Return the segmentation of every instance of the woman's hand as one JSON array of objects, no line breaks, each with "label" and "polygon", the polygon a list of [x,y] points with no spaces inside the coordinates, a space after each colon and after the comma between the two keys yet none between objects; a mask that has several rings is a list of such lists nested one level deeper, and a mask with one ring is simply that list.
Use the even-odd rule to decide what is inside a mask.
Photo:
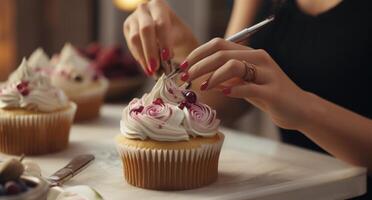
[{"label": "woman's hand", "polygon": [[294,83],[289,78],[280,68],[267,52],[263,50],[257,50],[227,41],[223,39],[216,38],[192,51],[186,59],[186,65],[181,66],[186,71],[180,76],[183,81],[187,80],[191,81],[203,75],[210,73],[209,78],[201,84],[201,90],[219,89],[227,96],[238,98],[242,98],[253,104],[270,115],[274,122],[281,127],[291,129],[298,129],[304,122],[305,115],[303,107],[309,94],[301,89]]},{"label": "woman's hand", "polygon": [[125,21],[123,26],[125,38],[129,48],[134,57],[141,65],[147,75],[153,75],[158,69],[160,65],[160,57],[163,60],[168,60],[176,55],[181,59],[185,58],[187,54],[197,46],[197,41],[188,27],[180,20],[166,3],[164,0],[153,0],[146,3],[141,4]]}]

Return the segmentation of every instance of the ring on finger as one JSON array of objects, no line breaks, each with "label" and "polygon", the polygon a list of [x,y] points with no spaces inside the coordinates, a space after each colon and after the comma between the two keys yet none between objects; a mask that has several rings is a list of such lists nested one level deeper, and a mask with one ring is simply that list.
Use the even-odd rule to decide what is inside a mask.
[{"label": "ring on finger", "polygon": [[243,60],[244,61],[240,61],[244,64],[245,70],[243,75],[242,78],[244,81],[251,82],[255,81],[256,77],[256,69],[254,65],[247,62]]}]

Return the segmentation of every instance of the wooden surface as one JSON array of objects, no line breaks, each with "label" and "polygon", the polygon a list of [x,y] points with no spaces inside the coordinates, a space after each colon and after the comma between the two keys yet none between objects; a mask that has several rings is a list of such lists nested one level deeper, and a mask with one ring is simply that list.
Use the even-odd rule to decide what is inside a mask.
[{"label": "wooden surface", "polygon": [[68,150],[59,153],[38,157],[32,157],[26,158],[36,160],[41,166],[45,176],[49,175],[59,168],[63,166],[75,155],[83,153],[92,153],[97,157],[92,165],[80,174],[69,181],[66,185],[86,184],[96,188],[107,200],[126,199],[245,199],[259,199],[263,200],[278,199],[344,199],[365,193],[366,169],[350,166],[333,158],[261,138],[250,136],[248,134],[226,129],[220,129],[226,136],[220,159],[218,181],[209,186],[193,190],[168,192],[145,190],[128,185],[123,179],[121,163],[116,152],[114,141],[114,136],[119,134],[119,122],[123,106],[106,105],[103,109],[101,118],[88,123],[73,125],[70,146]]}]

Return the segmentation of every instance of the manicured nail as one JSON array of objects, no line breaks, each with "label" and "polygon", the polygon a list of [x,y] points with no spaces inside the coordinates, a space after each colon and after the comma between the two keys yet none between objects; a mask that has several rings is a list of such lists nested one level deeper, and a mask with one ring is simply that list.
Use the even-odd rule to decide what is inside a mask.
[{"label": "manicured nail", "polygon": [[222,91],[223,94],[225,95],[229,95],[231,92],[231,88],[227,87],[228,88],[224,88]]},{"label": "manicured nail", "polygon": [[161,54],[162,60],[166,61],[169,60],[170,56],[170,53],[168,48],[164,48],[161,50]]},{"label": "manicured nail", "polygon": [[207,89],[208,85],[208,81],[205,81],[201,84],[200,89],[201,90],[203,91]]},{"label": "manicured nail", "polygon": [[186,70],[188,67],[188,62],[186,60],[184,61],[180,64],[180,68],[183,70]]},{"label": "manicured nail", "polygon": [[147,76],[151,76],[150,69],[148,66],[144,71]]},{"label": "manicured nail", "polygon": [[183,72],[182,74],[181,72],[181,80],[185,82],[189,79],[189,76],[187,72]]},{"label": "manicured nail", "polygon": [[154,58],[150,58],[149,61],[149,70],[151,74],[155,72],[157,66],[157,62]]}]

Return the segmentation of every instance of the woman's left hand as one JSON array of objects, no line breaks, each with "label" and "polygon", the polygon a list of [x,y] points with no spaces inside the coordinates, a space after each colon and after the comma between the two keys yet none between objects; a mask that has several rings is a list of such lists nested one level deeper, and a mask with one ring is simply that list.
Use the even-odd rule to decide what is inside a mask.
[{"label": "woman's left hand", "polygon": [[181,67],[185,72],[181,75],[181,79],[185,81],[191,81],[205,74],[210,74],[208,79],[201,84],[201,90],[217,89],[222,91],[226,96],[244,99],[251,103],[270,115],[274,122],[279,126],[283,128],[294,129],[299,129],[305,122],[307,100],[309,96],[309,94],[297,86],[281,69],[266,51],[259,49],[258,50],[230,42],[219,38],[215,38],[191,52]]}]

